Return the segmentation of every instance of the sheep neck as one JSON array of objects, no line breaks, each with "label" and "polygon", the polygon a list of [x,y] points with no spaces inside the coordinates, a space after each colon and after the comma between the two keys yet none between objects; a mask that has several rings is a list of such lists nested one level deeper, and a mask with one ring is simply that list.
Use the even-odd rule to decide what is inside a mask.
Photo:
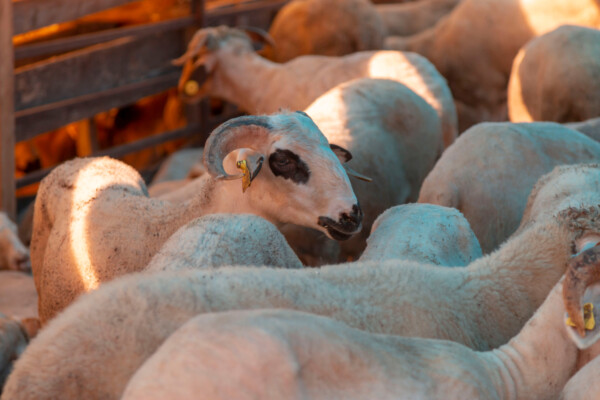
[{"label": "sheep neck", "polygon": [[214,71],[210,88],[210,95],[221,98],[234,104],[251,114],[271,113],[277,110],[269,109],[267,102],[274,99],[265,98],[265,93],[271,93],[265,86],[272,81],[281,66],[261,57],[253,52],[244,52],[240,54],[230,51],[224,51],[219,54],[218,66]]},{"label": "sheep neck", "polygon": [[563,320],[565,311],[562,299],[562,285],[556,285],[544,303],[518,334],[507,344],[495,350],[479,354],[493,372],[499,375],[494,381],[496,388],[502,399],[530,399],[553,398],[566,383],[575,371],[578,351],[567,335]]},{"label": "sheep neck", "polygon": [[[543,302],[550,290],[563,274],[566,261],[571,252],[571,242],[566,230],[558,228],[552,220],[549,224],[535,224],[515,235],[498,250],[490,255],[474,262],[468,267],[469,277],[464,288],[468,291],[468,286],[473,285],[473,295],[468,302],[477,305],[476,314],[471,319],[476,325],[475,330],[482,333],[482,337],[490,338],[488,345],[494,347],[504,343],[503,338],[514,336]],[[497,323],[503,321],[502,325]]]},{"label": "sheep neck", "polygon": [[218,180],[208,174],[205,174],[190,183],[191,186],[185,190],[189,193],[193,193],[187,201],[182,204],[177,204],[170,207],[172,215],[173,223],[177,228],[186,224],[193,219],[209,214],[220,213],[246,213],[258,215],[266,219],[270,220],[269,216],[265,215],[254,207],[252,203],[248,201],[244,201],[241,186],[241,182],[237,180],[232,181]]}]

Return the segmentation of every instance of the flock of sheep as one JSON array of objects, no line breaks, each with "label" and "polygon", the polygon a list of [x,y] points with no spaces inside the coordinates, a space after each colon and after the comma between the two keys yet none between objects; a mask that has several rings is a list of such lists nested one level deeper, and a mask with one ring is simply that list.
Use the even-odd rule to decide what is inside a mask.
[{"label": "flock of sheep", "polygon": [[[16,225],[0,213],[0,270],[0,332],[0,378],[3,400],[37,399],[554,399],[575,400],[600,398],[600,327],[583,318],[583,303],[592,303],[596,322],[600,317],[600,175],[600,2],[596,0],[420,0],[408,3],[375,5],[367,0],[292,0],[277,14],[269,33],[223,26],[199,29],[176,64],[183,67],[178,90],[188,102],[211,95],[235,104],[249,115],[229,120],[213,131],[202,149],[187,149],[168,158],[148,188],[136,169],[111,158],[80,158],[63,163],[42,181],[35,201],[29,251],[18,239]],[[253,41],[265,44],[259,55]]]}]

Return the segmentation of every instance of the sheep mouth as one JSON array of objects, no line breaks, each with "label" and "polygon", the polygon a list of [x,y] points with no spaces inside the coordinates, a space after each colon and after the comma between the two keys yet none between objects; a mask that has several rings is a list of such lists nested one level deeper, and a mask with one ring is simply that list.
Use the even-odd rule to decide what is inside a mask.
[{"label": "sheep mouth", "polygon": [[337,241],[344,241],[349,239],[355,234],[359,232],[361,228],[361,224],[351,224],[347,223],[341,224],[328,217],[322,216],[318,218],[318,225],[326,229],[329,236],[333,239]]}]

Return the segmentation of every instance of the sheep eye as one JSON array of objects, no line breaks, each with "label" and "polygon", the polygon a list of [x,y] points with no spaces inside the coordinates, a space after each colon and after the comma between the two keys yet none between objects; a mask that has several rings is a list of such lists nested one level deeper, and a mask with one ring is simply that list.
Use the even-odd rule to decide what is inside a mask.
[{"label": "sheep eye", "polygon": [[305,162],[296,154],[289,150],[278,149],[269,156],[269,165],[272,171],[275,176],[280,176],[285,179],[289,179],[296,183],[305,183],[309,180],[310,173],[309,169]]}]

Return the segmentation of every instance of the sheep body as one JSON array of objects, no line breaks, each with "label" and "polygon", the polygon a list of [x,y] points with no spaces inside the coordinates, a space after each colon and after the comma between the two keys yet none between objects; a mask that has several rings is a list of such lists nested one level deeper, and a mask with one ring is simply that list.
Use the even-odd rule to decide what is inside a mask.
[{"label": "sheep body", "polygon": [[430,60],[447,80],[456,101],[456,106],[459,114],[460,132],[476,123],[484,121],[501,121],[507,119],[507,87],[512,63],[520,48],[533,38],[565,24],[600,27],[600,9],[596,0],[464,0],[457,5],[449,15],[432,28],[407,38],[390,36],[386,40],[385,47],[389,49],[418,52]]},{"label": "sheep body", "polygon": [[600,30],[585,27],[564,25],[529,42],[519,51],[513,63],[508,89],[508,112],[511,121],[518,122],[545,121],[565,122],[582,121],[600,116],[600,46]]},{"label": "sheep body", "polygon": [[600,117],[594,118],[579,122],[571,123],[566,123],[565,126],[578,131],[584,134],[594,140],[600,143]]},{"label": "sheep body", "polygon": [[482,256],[481,248],[466,219],[458,210],[450,208],[426,204],[417,203],[392,207],[380,215],[374,223],[370,234],[367,240],[367,247],[360,257],[360,261],[400,259],[443,266],[465,266]]},{"label": "sheep body", "polygon": [[[211,75],[202,85],[200,94],[221,98],[237,105],[250,114],[256,114],[276,112],[281,108],[293,110],[303,110],[324,93],[338,85],[353,79],[369,77],[395,80],[403,84],[420,96],[435,109],[441,120],[444,133],[444,147],[449,146],[457,136],[457,116],[452,96],[444,79],[427,59],[417,54],[408,52],[380,51],[359,52],[342,57],[302,56],[283,64],[276,64],[257,55],[248,36],[238,29],[223,26],[215,28],[204,28],[196,33],[196,40],[191,40],[187,54],[181,57],[180,62],[187,60],[180,82],[180,87],[187,81],[193,70],[191,57],[199,52],[203,52],[204,67]],[[201,40],[209,43],[210,47],[195,48]]]},{"label": "sheep body", "polygon": [[[248,399],[257,398],[272,399],[306,397],[316,399],[544,399],[555,398],[574,370],[579,351],[566,335],[563,316],[565,308],[561,296],[562,286],[559,282],[523,329],[507,344],[491,352],[477,352],[453,342],[367,333],[321,316],[285,310],[265,310],[208,314],[193,318],[167,339],[133,376],[124,392],[123,400],[174,398],[182,399]],[[581,387],[590,392],[590,383],[580,381]],[[597,374],[588,381],[595,382]]]},{"label": "sheep body", "polygon": [[276,45],[265,50],[265,56],[277,62],[286,62],[299,56],[313,54],[331,56],[340,56],[360,51],[381,49],[386,33],[385,26],[380,15],[368,0],[293,0],[280,9],[272,22],[269,33],[274,40]]},{"label": "sheep body", "polygon": [[179,270],[184,269],[214,267],[229,265],[267,266],[287,268],[301,268],[302,264],[287,243],[285,239],[273,224],[255,215],[237,214],[211,214],[192,221],[187,224],[174,233],[165,243],[144,269],[145,272]]},{"label": "sheep body", "polygon": [[[276,308],[293,309],[331,317],[348,325],[368,332],[453,340],[479,350],[487,350],[504,344],[519,331],[546,297],[550,289],[560,278],[568,261],[589,235],[600,235],[600,211],[597,207],[560,210],[561,204],[569,204],[584,193],[584,206],[588,200],[597,205],[600,191],[600,169],[597,165],[557,170],[544,184],[557,189],[553,196],[537,187],[530,207],[532,220],[524,220],[521,229],[495,253],[481,258],[463,268],[446,268],[399,260],[359,262],[313,269],[283,269],[223,267],[215,270],[174,271],[143,275],[130,275],[102,285],[100,289],[84,295],[48,324],[19,360],[7,386],[5,396],[10,399],[95,398],[119,398],[131,376],[167,337],[192,317],[202,313],[245,309]],[[547,215],[535,212],[536,201],[559,207],[555,212]],[[573,180],[579,182],[571,196],[560,189],[572,187]],[[549,200],[560,192],[555,204]]]},{"label": "sheep body", "polygon": [[344,83],[323,94],[305,110],[313,119],[329,140],[349,150],[354,157],[347,163],[350,167],[371,178],[373,182],[367,182],[351,177],[351,182],[365,215],[362,232],[353,238],[340,244],[344,261],[348,256],[357,259],[363,249],[372,224],[376,217],[390,207],[417,199],[422,182],[433,167],[443,147],[442,132],[436,113],[426,102],[404,85],[391,80],[363,78]]},{"label": "sheep body", "polygon": [[468,221],[479,241],[483,252],[488,254],[513,233],[518,226],[527,202],[527,198],[534,184],[542,175],[551,171],[554,166],[596,161],[600,159],[600,144],[580,133],[554,123],[486,123],[475,126],[462,134],[455,144],[444,153],[423,183],[417,202],[435,204],[459,209]]},{"label": "sheep body", "polygon": [[[191,220],[203,215],[219,212],[252,213],[278,223],[298,223],[319,228],[319,217],[329,215],[338,219],[349,209],[356,214],[353,220],[347,213],[344,221],[349,228],[359,229],[359,220],[362,216],[345,171],[325,138],[307,115],[298,113],[267,116],[243,117],[229,121],[217,132],[230,132],[228,127],[249,140],[256,135],[266,134],[260,124],[269,126],[272,137],[260,143],[253,142],[253,146],[261,148],[268,163],[244,194],[239,180],[218,179],[213,173],[205,174],[194,182],[195,195],[185,203],[179,204],[148,198],[147,190],[139,174],[132,168],[116,160],[105,158],[75,159],[58,167],[42,181],[35,204],[34,231],[31,248],[34,279],[39,296],[39,315],[43,324],[81,293],[95,289],[99,284],[124,274],[142,270],[170,236],[179,228]],[[300,161],[311,166],[310,179],[301,184],[274,174],[269,157],[281,148],[294,150],[304,157]],[[235,166],[227,165],[228,171],[236,171]],[[328,224],[336,224],[333,218]]]},{"label": "sheep body", "polygon": [[386,28],[387,36],[407,36],[415,34],[433,26],[441,19],[447,15],[461,0],[422,0],[415,2],[376,5],[376,10],[380,15]]}]

